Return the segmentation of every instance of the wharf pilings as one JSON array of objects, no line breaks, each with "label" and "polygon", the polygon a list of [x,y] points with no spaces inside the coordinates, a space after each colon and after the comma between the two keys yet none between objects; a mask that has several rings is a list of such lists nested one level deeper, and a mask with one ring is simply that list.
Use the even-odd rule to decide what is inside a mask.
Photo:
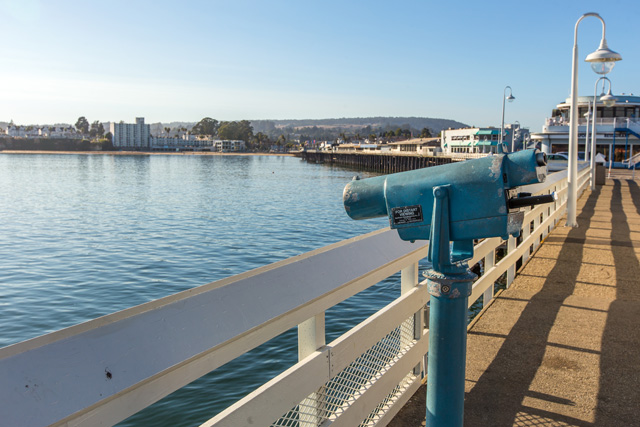
[{"label": "wharf pilings", "polygon": [[417,154],[373,153],[361,153],[357,152],[347,153],[342,153],[312,150],[306,150],[296,154],[309,162],[316,163],[324,163],[345,166],[356,169],[363,169],[385,174],[400,172],[451,163],[456,160],[448,157],[434,156],[425,156]]}]

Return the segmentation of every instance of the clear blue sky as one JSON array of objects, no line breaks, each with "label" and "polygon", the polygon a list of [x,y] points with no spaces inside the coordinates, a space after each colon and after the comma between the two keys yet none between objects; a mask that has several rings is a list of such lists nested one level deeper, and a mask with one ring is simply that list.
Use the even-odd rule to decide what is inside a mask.
[{"label": "clear blue sky", "polygon": [[[0,0],[0,121],[14,120],[17,124],[73,123],[82,114],[89,120],[132,122],[136,116],[144,116],[147,122],[197,121],[206,116],[221,120],[356,117],[375,116],[418,116],[454,119],[471,125],[500,126],[503,89],[510,84],[517,100],[507,105],[506,122],[517,121],[537,132],[555,105],[569,96],[574,25],[585,12],[599,12],[606,22],[608,46],[623,56],[610,75],[614,93],[640,93],[640,46],[635,28],[640,24],[640,1],[433,1],[429,0],[365,1],[287,1],[269,0],[154,1]],[[587,18],[579,25],[579,94],[592,94],[596,76],[582,59],[599,45],[602,24],[596,18]]]}]

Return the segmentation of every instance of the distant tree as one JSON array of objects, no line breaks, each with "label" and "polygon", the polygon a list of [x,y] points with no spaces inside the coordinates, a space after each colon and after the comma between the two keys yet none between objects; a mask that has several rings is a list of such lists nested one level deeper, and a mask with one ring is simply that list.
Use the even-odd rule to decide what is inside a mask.
[{"label": "distant tree", "polygon": [[89,135],[91,138],[100,137],[104,135],[104,126],[97,120],[93,122],[92,121],[91,126],[89,131]]},{"label": "distant tree", "polygon": [[169,134],[171,130],[171,128],[169,127],[164,127],[164,130],[166,134]]},{"label": "distant tree", "polygon": [[423,138],[431,138],[432,136],[432,134],[429,128],[425,127],[424,127],[421,132],[420,137]]},{"label": "distant tree", "polygon": [[262,132],[257,132],[254,136],[252,140],[252,144],[247,149],[268,150],[270,144],[270,140],[268,136]]},{"label": "distant tree", "polygon": [[193,134],[213,136],[217,134],[218,128],[220,124],[217,120],[207,117],[205,117],[193,127],[191,131]]},{"label": "distant tree", "polygon": [[84,116],[80,116],[82,117],[79,117],[75,125],[76,129],[82,134],[84,135],[89,133],[89,126],[90,126],[88,121]]},{"label": "distant tree", "polygon": [[105,139],[109,140],[108,141],[108,142],[112,143],[113,137],[112,133],[111,132],[107,132],[105,135]]},{"label": "distant tree", "polygon": [[253,129],[249,121],[243,120],[239,122],[221,122],[217,132],[220,139],[229,140],[242,140],[246,142],[251,140],[253,136]]}]

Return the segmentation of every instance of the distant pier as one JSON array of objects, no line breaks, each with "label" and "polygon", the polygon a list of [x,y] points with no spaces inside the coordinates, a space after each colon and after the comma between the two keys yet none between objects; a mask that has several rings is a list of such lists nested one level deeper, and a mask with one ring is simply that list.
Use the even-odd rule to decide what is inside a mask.
[{"label": "distant pier", "polygon": [[400,172],[451,163],[456,161],[450,157],[434,156],[425,156],[414,153],[410,154],[388,153],[354,152],[337,152],[314,150],[306,150],[295,154],[311,163],[326,163],[339,165],[359,169],[364,169],[385,174]]}]

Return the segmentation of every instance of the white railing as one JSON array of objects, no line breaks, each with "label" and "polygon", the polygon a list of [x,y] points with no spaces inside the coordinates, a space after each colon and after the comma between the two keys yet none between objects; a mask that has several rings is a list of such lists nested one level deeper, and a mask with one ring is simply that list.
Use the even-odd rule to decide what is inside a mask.
[{"label": "white railing", "polygon": [[449,157],[456,160],[463,160],[479,158],[487,157],[488,156],[492,154],[490,153],[463,153],[447,152],[443,152],[441,153],[437,153],[437,156],[448,157]]},{"label": "white railing", "polygon": [[[270,265],[17,344],[0,349],[0,402],[3,425],[38,426],[50,425],[87,426],[115,424],[183,386],[297,325],[300,362],[206,422],[203,426],[277,425],[324,426],[386,425],[419,386],[425,371],[423,362],[428,349],[428,329],[423,327],[424,308],[429,298],[425,283],[418,280],[418,262],[427,254],[427,242],[408,243],[400,240],[394,230],[385,229],[329,246]],[[506,241],[507,254],[496,263],[496,252],[506,246],[500,238],[487,239],[477,244],[470,266],[482,261],[484,274],[475,282],[469,306],[481,297],[484,306],[494,297],[494,283],[506,272],[507,286],[515,279],[517,261],[526,262],[566,209],[567,184],[566,171],[551,175],[544,184],[530,186],[525,190],[534,194],[557,193],[559,201],[527,210],[521,238]],[[400,271],[402,296],[331,343],[325,344],[325,310]],[[579,191],[588,187],[589,169],[579,170]]]},{"label": "white railing", "polygon": [[628,159],[622,162],[624,166],[625,165],[630,169],[634,168],[634,172],[635,171],[637,164],[640,163],[640,152]]},{"label": "white railing", "polygon": [[[616,117],[614,118],[596,118],[594,123],[598,126],[607,126],[623,128],[631,128],[631,129],[640,127],[640,119],[624,117]],[[548,118],[544,121],[546,126],[569,126],[569,121],[561,118]],[[586,118],[578,118],[578,126],[583,126],[587,124]],[[592,122],[590,119],[589,123],[591,126]]]}]

